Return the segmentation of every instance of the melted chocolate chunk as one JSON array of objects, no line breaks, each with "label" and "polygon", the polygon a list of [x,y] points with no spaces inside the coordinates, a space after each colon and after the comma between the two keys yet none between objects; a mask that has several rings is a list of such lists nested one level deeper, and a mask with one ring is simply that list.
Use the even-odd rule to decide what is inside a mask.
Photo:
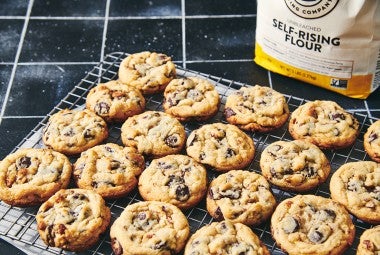
[{"label": "melted chocolate chunk", "polygon": [[379,138],[378,137],[377,133],[373,132],[371,132],[370,136],[369,134],[368,142],[371,143],[375,140]]},{"label": "melted chocolate chunk", "polygon": [[176,199],[181,202],[186,201],[188,200],[190,196],[190,192],[188,186],[184,184],[181,184],[177,186],[176,189],[175,194],[176,192]]},{"label": "melted chocolate chunk", "polygon": [[116,238],[112,238],[111,241],[111,245],[112,249],[115,254],[116,255],[122,255],[123,253],[123,249],[121,245],[117,239]]},{"label": "melted chocolate chunk", "polygon": [[334,112],[336,113],[331,113],[329,116],[330,119],[339,121],[341,120],[345,120],[345,115],[342,113]]},{"label": "melted chocolate chunk", "polygon": [[95,105],[94,110],[95,112],[100,115],[108,114],[110,109],[110,107],[107,103],[103,102],[99,102]]},{"label": "melted chocolate chunk", "polygon": [[317,230],[311,230],[313,231],[309,232],[308,237],[311,242],[316,243],[322,243],[325,239],[325,238],[322,232],[321,232]]},{"label": "melted chocolate chunk", "polygon": [[193,138],[189,141],[189,146],[191,146],[196,142],[198,141],[198,136],[199,135],[195,134],[191,137],[189,138]]},{"label": "melted chocolate chunk", "polygon": [[227,148],[226,155],[225,153],[226,158],[229,158],[235,156],[236,154],[234,150],[230,148]]},{"label": "melted chocolate chunk", "polygon": [[199,156],[200,161],[201,160],[204,160],[206,158],[206,154],[203,152],[201,152]]},{"label": "melted chocolate chunk", "polygon": [[113,160],[110,162],[111,170],[115,170],[119,168],[120,168],[121,164],[120,162],[116,160]]},{"label": "melted chocolate chunk", "polygon": [[300,226],[298,221],[294,218],[290,216],[287,216],[283,221],[283,229],[286,234],[294,233],[294,232],[298,231]]},{"label": "melted chocolate chunk", "polygon": [[178,142],[179,143],[178,135],[176,134],[174,134],[169,136],[164,139],[166,145],[167,144],[169,147],[174,148],[179,146]]},{"label": "melted chocolate chunk", "polygon": [[86,140],[91,140],[95,138],[95,137],[94,133],[93,135],[90,129],[86,129],[83,135]]},{"label": "melted chocolate chunk", "polygon": [[225,107],[224,114],[226,118],[230,118],[232,116],[236,115],[235,111],[231,108],[229,107],[227,107],[226,109]]},{"label": "melted chocolate chunk", "polygon": [[216,221],[217,220],[223,220],[224,218],[223,214],[220,208],[221,207],[217,207],[216,211],[214,213]]},{"label": "melted chocolate chunk", "polygon": [[69,130],[62,134],[65,136],[71,137],[75,135],[73,128],[70,128]]},{"label": "melted chocolate chunk", "polygon": [[31,158],[27,156],[25,156],[21,158],[17,161],[16,166],[17,164],[17,169],[19,169],[28,168],[31,164]]},{"label": "melted chocolate chunk", "polygon": [[168,164],[165,162],[158,162],[158,167],[161,169],[168,169],[172,168],[172,165]]},{"label": "melted chocolate chunk", "polygon": [[329,209],[325,209],[324,211],[325,211],[330,218],[330,219],[334,220],[336,218],[336,214],[333,210]]}]

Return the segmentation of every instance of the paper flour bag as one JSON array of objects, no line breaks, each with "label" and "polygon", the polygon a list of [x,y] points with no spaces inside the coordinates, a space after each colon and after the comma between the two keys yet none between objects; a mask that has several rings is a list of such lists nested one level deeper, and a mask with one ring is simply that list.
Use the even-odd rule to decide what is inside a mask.
[{"label": "paper flour bag", "polygon": [[268,70],[328,89],[353,98],[365,98],[379,86],[380,80],[380,1],[376,0],[264,0],[258,0],[255,54],[254,62]]}]

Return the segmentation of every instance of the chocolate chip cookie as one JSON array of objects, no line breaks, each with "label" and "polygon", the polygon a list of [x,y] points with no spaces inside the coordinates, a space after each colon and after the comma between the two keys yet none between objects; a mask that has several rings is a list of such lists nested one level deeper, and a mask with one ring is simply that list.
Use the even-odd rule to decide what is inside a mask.
[{"label": "chocolate chip cookie", "polygon": [[380,163],[380,120],[379,120],[370,125],[364,136],[364,147],[366,152],[367,152],[371,159],[375,161]]},{"label": "chocolate chip cookie", "polygon": [[357,255],[379,255],[380,253],[380,225],[378,226],[374,226],[373,228],[365,230],[361,236],[357,250]]},{"label": "chocolate chip cookie", "polygon": [[6,203],[15,206],[28,206],[37,205],[45,201],[57,191],[68,186],[72,171],[72,167],[68,158],[64,154],[48,149],[27,148],[29,149],[21,149],[5,157],[0,163],[0,199]]},{"label": "chocolate chip cookie", "polygon": [[123,84],[118,81],[113,80],[108,82],[100,84],[90,90],[86,98],[86,108],[94,112],[108,122],[123,122],[129,117],[143,112],[145,108],[145,99],[139,90],[133,87]]},{"label": "chocolate chip cookie", "polygon": [[109,225],[111,216],[109,208],[105,204],[105,202],[101,196],[95,192],[90,190],[76,189],[59,190],[57,193],[44,203],[42,204],[37,213],[36,218],[38,231],[42,240],[49,246],[56,247],[71,251],[82,251],[88,249],[99,240],[99,235],[103,233]]},{"label": "chocolate chip cookie", "polygon": [[217,171],[228,171],[234,169],[242,169],[252,162],[255,152],[254,142],[253,142],[252,138],[235,126],[230,124],[218,123],[214,123],[212,124],[207,124],[197,129],[192,131],[187,140],[186,144],[187,148],[186,147],[187,154],[200,163],[206,164],[212,167]]},{"label": "chocolate chip cookie", "polygon": [[190,157],[185,155],[175,154],[177,155],[170,155],[157,159],[152,160],[149,166],[144,170],[139,179],[138,187],[141,195],[144,199],[150,201],[154,200],[171,203],[182,209],[187,209],[197,204],[205,195],[207,188],[207,176],[205,167],[194,160]]},{"label": "chocolate chip cookie", "polygon": [[263,176],[270,182],[281,189],[300,192],[311,190],[327,180],[331,169],[329,161],[323,152],[315,145],[305,140],[294,140],[292,141],[278,141],[271,144],[266,147],[261,154],[260,165]]},{"label": "chocolate chip cookie", "polygon": [[187,219],[180,209],[171,204],[157,201],[150,201],[146,202],[138,202],[127,206],[121,214],[115,221],[111,227],[110,233],[112,249],[115,255],[140,254],[177,254],[183,249],[190,234],[190,229]]},{"label": "chocolate chip cookie", "polygon": [[380,223],[380,164],[372,161],[360,161],[358,162],[350,162],[343,165],[333,174],[330,183],[330,189],[331,197],[342,204],[353,214],[360,219],[369,223],[378,224]]},{"label": "chocolate chip cookie", "polygon": [[165,88],[176,75],[176,68],[170,57],[162,53],[145,51],[129,55],[121,63],[118,72],[118,77],[121,82],[138,89],[144,94],[150,94],[164,91]]},{"label": "chocolate chip cookie", "polygon": [[280,127],[286,122],[289,116],[289,109],[285,97],[280,93],[268,87],[256,85],[252,87],[243,87],[228,96],[226,102],[224,112],[225,117],[228,122],[237,126],[242,129],[251,131],[264,132],[270,131]]},{"label": "chocolate chip cookie", "polygon": [[313,255],[344,254],[344,252],[353,242],[355,234],[355,227],[352,222],[349,214],[341,204],[330,199],[313,195],[296,195],[298,196],[286,199],[279,204],[272,215],[271,222],[271,227],[272,235],[279,247],[290,255]]},{"label": "chocolate chip cookie", "polygon": [[181,121],[191,121],[189,120],[203,121],[208,119],[215,115],[218,111],[220,100],[219,95],[213,84],[204,78],[192,77],[188,77],[186,78],[181,78],[172,80],[165,89],[163,107],[165,112],[175,117]]},{"label": "chocolate chip cookie", "polygon": [[298,107],[291,115],[289,123],[289,131],[293,138],[306,140],[324,149],[338,149],[351,146],[356,139],[359,133],[359,123],[356,118],[346,111],[336,103],[332,101],[325,101],[317,100],[315,101],[308,102]]},{"label": "chocolate chip cookie", "polygon": [[184,126],[175,118],[170,115],[163,112],[155,111],[148,111],[141,114],[133,116],[127,119],[121,128],[121,138],[124,145],[135,147],[140,153],[158,158],[163,156],[180,152],[185,144],[186,138],[186,134]]},{"label": "chocolate chip cookie", "polygon": [[52,115],[49,119],[46,126],[43,130],[42,139],[45,145],[56,151],[69,155],[79,154],[87,149],[99,144],[108,137],[108,128],[106,122],[100,117],[90,110],[79,110],[63,109]]},{"label": "chocolate chip cookie", "polygon": [[229,255],[238,254],[247,254],[268,255],[270,254],[268,250],[255,233],[246,225],[239,223],[233,223],[229,221],[224,221],[220,222],[214,222],[199,229],[191,236],[185,247],[184,255],[222,254]]},{"label": "chocolate chip cookie", "polygon": [[129,147],[124,147],[111,143],[106,143],[89,149],[82,153],[75,163],[73,175],[77,185],[80,188],[94,190],[104,198],[115,198],[120,197],[128,193],[137,186],[138,178],[145,166],[145,162],[144,158],[135,148]]},{"label": "chocolate chip cookie", "polygon": [[276,201],[270,189],[269,183],[267,181],[264,177],[256,173],[242,170],[233,170],[220,175],[211,182],[209,186],[206,203],[208,211],[212,217],[218,220],[228,220],[232,222],[237,222],[249,225],[259,225],[271,215],[276,205]]}]

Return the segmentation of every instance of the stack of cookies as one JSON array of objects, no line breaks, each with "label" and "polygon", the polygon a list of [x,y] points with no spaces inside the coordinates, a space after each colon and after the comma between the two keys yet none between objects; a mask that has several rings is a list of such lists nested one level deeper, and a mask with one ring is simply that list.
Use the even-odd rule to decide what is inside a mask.
[{"label": "stack of cookies", "polygon": [[[110,210],[106,205],[106,200],[121,198],[136,190],[143,200],[126,206],[110,227],[111,246],[114,254],[176,254],[182,252],[187,255],[202,254],[270,254],[267,248],[251,228],[270,221],[272,235],[278,247],[288,254],[342,254],[354,242],[355,228],[349,213],[361,220],[373,224],[380,224],[380,164],[370,161],[355,162],[344,164],[330,176],[331,166],[323,150],[330,149],[337,150],[351,146],[359,134],[359,122],[335,102],[319,100],[303,104],[291,113],[285,97],[273,89],[257,85],[244,87],[226,96],[222,117],[213,118],[220,110],[221,98],[213,83],[206,78],[194,77],[177,77],[175,66],[168,55],[146,51],[130,55],[121,62],[118,73],[118,79],[99,84],[88,92],[84,110],[62,109],[50,117],[43,131],[42,140],[46,147],[42,149],[32,148],[20,150],[7,156],[0,164],[0,200],[14,206],[40,206],[36,218],[41,239],[48,245],[71,251],[81,251],[90,248],[109,227],[111,220]],[[252,133],[269,133],[282,127],[289,119],[289,134],[294,140],[273,142],[257,153]],[[380,120],[369,127],[364,137],[364,147],[371,159],[380,163]],[[201,227],[192,233],[185,212],[201,204],[216,222]],[[358,254],[376,254],[379,250],[379,227],[364,232],[358,248]],[[147,110],[147,96],[159,93],[163,95],[162,110]],[[308,194],[330,178],[331,199]],[[272,187],[298,194],[277,204]],[[109,125],[120,127],[120,144],[108,142]],[[260,174],[250,169],[253,161],[259,155]],[[197,124],[197,128],[186,132],[185,124]],[[71,178],[75,187],[69,188]]]}]

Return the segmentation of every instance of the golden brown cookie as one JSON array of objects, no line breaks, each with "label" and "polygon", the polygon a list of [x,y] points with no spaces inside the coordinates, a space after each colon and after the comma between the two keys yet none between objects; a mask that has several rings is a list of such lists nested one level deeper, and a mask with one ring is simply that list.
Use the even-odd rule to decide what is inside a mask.
[{"label": "golden brown cookie", "polygon": [[129,55],[121,62],[118,73],[119,79],[121,82],[138,89],[144,94],[150,94],[164,91],[165,88],[168,84],[176,75],[176,71],[175,66],[170,57],[162,53],[145,51]]},{"label": "golden brown cookie", "polygon": [[186,138],[186,134],[184,126],[175,118],[170,115],[163,112],[155,111],[147,111],[141,114],[133,116],[127,119],[121,128],[121,137],[124,145],[134,147],[142,154],[156,157],[160,157],[171,154],[179,153],[185,144]]},{"label": "golden brown cookie", "polygon": [[86,108],[94,112],[108,122],[123,122],[129,117],[143,112],[145,108],[145,99],[139,90],[133,87],[123,84],[118,81],[113,80],[105,83],[99,84],[90,90],[86,98]]},{"label": "golden brown cookie", "polygon": [[315,101],[308,102],[298,107],[291,115],[289,123],[289,131],[293,138],[306,140],[324,149],[339,149],[351,146],[356,139],[359,133],[359,121],[335,102],[331,101],[325,101],[317,100]]},{"label": "golden brown cookie", "polygon": [[219,94],[212,83],[204,78],[192,77],[188,77],[186,78],[180,78],[172,80],[165,89],[163,107],[165,112],[175,117],[181,121],[188,121],[190,120],[203,121],[208,119],[215,115],[218,111],[220,101]]},{"label": "golden brown cookie", "polygon": [[270,131],[280,127],[286,122],[289,116],[289,109],[285,97],[280,93],[268,87],[256,85],[252,87],[243,87],[228,96],[226,102],[224,112],[225,117],[228,122],[237,126],[242,129],[251,131],[264,132]]},{"label": "golden brown cookie", "polygon": [[144,158],[135,148],[129,147],[124,147],[111,143],[99,145],[82,152],[74,165],[73,175],[78,187],[84,189],[94,190],[104,198],[116,198],[125,195],[137,186],[139,176],[145,167],[145,162]]},{"label": "golden brown cookie", "polygon": [[366,152],[367,152],[371,159],[375,161],[380,163],[380,120],[379,120],[370,125],[364,136],[364,147]]},{"label": "golden brown cookie", "polygon": [[5,157],[0,163],[0,199],[9,204],[15,206],[28,206],[37,205],[45,201],[57,191],[68,186],[72,171],[72,167],[68,158],[64,154],[48,149],[27,148],[29,149],[21,149]]},{"label": "golden brown cookie", "polygon": [[328,255],[332,254],[336,255],[341,254],[352,244],[355,236],[355,228],[349,214],[342,205],[330,199],[313,195],[296,195],[298,196],[286,199],[279,204],[272,215],[271,222],[271,227],[272,235],[279,247],[290,255]]},{"label": "golden brown cookie", "polygon": [[332,176],[330,183],[330,191],[332,199],[333,199],[344,205],[350,212],[360,219],[369,223],[378,224],[380,223],[380,164],[372,161],[361,161],[357,162],[352,162],[342,165]]},{"label": "golden brown cookie", "polygon": [[255,152],[254,141],[244,132],[234,125],[221,123],[214,123],[212,124],[207,124],[197,129],[192,131],[187,140],[186,145],[187,154],[200,163],[206,164],[212,167],[217,171],[228,171],[234,169],[242,169],[252,162]]},{"label": "golden brown cookie", "polygon": [[380,225],[378,226],[374,226],[373,228],[365,230],[361,236],[360,237],[359,246],[358,244],[357,251],[356,255],[379,255],[380,253]]},{"label": "golden brown cookie", "polygon": [[325,182],[329,175],[331,169],[329,161],[323,152],[315,145],[305,140],[295,140],[291,141],[279,141],[269,144],[262,152],[260,160],[260,165],[263,176],[270,182],[281,189],[301,192],[310,190]]},{"label": "golden brown cookie", "polygon": [[90,110],[75,110],[65,109],[59,111],[51,116],[48,121],[47,124],[43,130],[42,139],[45,145],[57,151],[67,155],[79,154],[87,149],[99,144],[108,137],[108,128],[106,122],[100,117]]},{"label": "golden brown cookie", "polygon": [[110,233],[112,249],[115,255],[140,254],[177,254],[183,249],[190,233],[190,229],[187,219],[180,209],[171,204],[157,201],[149,201],[145,202],[138,202],[127,206],[121,214],[115,221],[111,227]]},{"label": "golden brown cookie", "polygon": [[239,223],[233,223],[229,221],[223,221],[221,222],[214,222],[199,229],[191,236],[185,247],[184,255],[205,255],[218,254],[227,255],[244,254],[267,255],[271,254],[255,233],[246,225]]},{"label": "golden brown cookie", "polygon": [[144,200],[165,202],[173,204],[182,209],[187,209],[197,204],[205,195],[207,188],[207,175],[205,167],[194,160],[190,157],[185,155],[175,154],[152,160],[150,164],[143,172],[139,178],[138,188],[140,193]]},{"label": "golden brown cookie", "polygon": [[267,181],[264,177],[254,172],[239,170],[233,170],[220,175],[210,183],[206,202],[207,210],[214,219],[221,220],[228,220],[235,223],[237,222],[249,225],[258,225],[265,221],[269,217],[270,217],[276,205],[276,201],[270,189],[269,183]]},{"label": "golden brown cookie", "polygon": [[38,231],[42,240],[49,246],[56,247],[71,251],[82,251],[88,249],[98,241],[100,236],[106,229],[110,222],[111,216],[109,208],[105,204],[105,202],[101,196],[95,192],[90,190],[76,189],[63,189],[58,192],[48,200],[42,204],[37,213],[36,218]]}]

